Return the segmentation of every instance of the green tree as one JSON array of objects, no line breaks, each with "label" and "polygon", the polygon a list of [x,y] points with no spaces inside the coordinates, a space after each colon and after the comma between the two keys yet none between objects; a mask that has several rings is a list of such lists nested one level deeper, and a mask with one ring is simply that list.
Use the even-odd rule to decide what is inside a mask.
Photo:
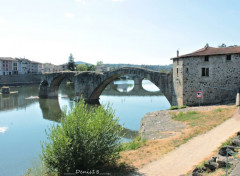
[{"label": "green tree", "polygon": [[88,71],[95,71],[95,66],[93,65],[88,65]]},{"label": "green tree", "polygon": [[228,46],[224,43],[223,43],[217,47],[221,48],[226,48]]},{"label": "green tree", "polygon": [[76,67],[74,60],[74,58],[72,54],[70,54],[67,66],[68,70],[73,71],[75,71],[75,67]]},{"label": "green tree", "polygon": [[88,68],[87,64],[79,64],[78,66],[77,64],[76,70],[79,71],[87,71],[88,69]]},{"label": "green tree", "polygon": [[97,65],[96,63],[97,66],[103,65],[103,61],[97,61]]},{"label": "green tree", "polygon": [[64,173],[75,173],[76,169],[81,170],[101,169],[113,166],[119,158],[119,153],[121,149],[121,141],[120,132],[124,129],[118,125],[118,118],[114,118],[114,112],[109,106],[103,107],[104,106],[88,107],[82,99],[69,113],[67,116],[65,112],[60,124],[52,126],[47,133],[47,137],[49,141],[42,144],[42,153],[41,158],[44,164],[49,170],[51,172],[57,172],[60,176]]}]

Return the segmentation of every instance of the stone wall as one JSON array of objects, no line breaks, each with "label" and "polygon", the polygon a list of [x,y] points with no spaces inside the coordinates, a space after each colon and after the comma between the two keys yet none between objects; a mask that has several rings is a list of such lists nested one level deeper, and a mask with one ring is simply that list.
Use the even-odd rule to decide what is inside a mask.
[{"label": "stone wall", "polygon": [[41,80],[41,74],[27,74],[23,75],[12,75],[0,76],[0,86],[16,86],[21,85],[36,84],[40,84]]},{"label": "stone wall", "polygon": [[[198,105],[200,102],[202,105],[211,104],[215,104],[229,102],[235,102],[236,95],[240,86],[240,54],[232,54],[231,60],[227,60],[225,55],[209,56],[209,61],[204,61],[204,56],[200,57],[181,58],[178,67],[176,59],[174,62],[174,70],[173,74],[174,84],[174,90],[177,96],[179,106],[180,105]],[[202,68],[209,68],[209,76],[202,76]],[[197,91],[203,91],[203,98],[199,100],[196,96]],[[180,74],[177,78],[176,74],[176,70],[179,66]]]}]

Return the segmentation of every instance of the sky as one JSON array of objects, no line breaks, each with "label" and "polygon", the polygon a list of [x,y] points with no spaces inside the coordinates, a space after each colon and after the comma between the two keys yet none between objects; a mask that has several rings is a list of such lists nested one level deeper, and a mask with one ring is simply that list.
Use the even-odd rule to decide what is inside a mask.
[{"label": "sky", "polygon": [[180,50],[180,55],[189,53],[204,47],[207,43],[214,48],[223,43],[227,45],[239,45],[240,31],[240,13],[239,9],[240,5],[240,0],[50,0],[0,0],[0,57],[24,57],[28,59],[45,63],[62,64],[67,62],[71,52],[76,61],[83,61],[89,63],[96,64],[98,60],[104,63],[125,63],[134,64],[165,65],[173,63],[169,58],[176,57],[176,51]]}]

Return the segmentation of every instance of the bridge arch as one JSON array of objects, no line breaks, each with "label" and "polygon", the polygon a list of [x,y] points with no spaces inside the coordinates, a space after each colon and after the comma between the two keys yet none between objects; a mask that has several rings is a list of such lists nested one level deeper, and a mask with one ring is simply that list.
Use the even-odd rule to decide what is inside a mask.
[{"label": "bridge arch", "polygon": [[57,73],[47,73],[43,75],[41,79],[40,88],[39,97],[42,98],[57,98],[58,96],[58,90],[60,85],[64,79],[66,79],[70,81],[73,81],[74,79],[75,72],[59,72]]},{"label": "bridge arch", "polygon": [[166,97],[171,104],[171,95],[168,93],[172,91],[170,90],[169,89],[169,78],[168,74],[154,71],[146,70],[147,69],[129,67],[126,67],[113,71],[103,73],[103,74],[99,80],[96,87],[93,89],[89,97],[90,102],[94,102],[98,101],[101,94],[108,84],[109,84],[114,80],[119,77],[123,75],[138,75],[139,77],[146,78],[149,80],[159,88]]}]

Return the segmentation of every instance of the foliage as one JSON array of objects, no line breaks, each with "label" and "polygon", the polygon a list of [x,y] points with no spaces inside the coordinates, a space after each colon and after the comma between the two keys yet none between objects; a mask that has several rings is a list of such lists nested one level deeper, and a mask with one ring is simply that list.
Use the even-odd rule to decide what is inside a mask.
[{"label": "foliage", "polygon": [[95,71],[95,66],[93,65],[83,64],[79,64],[78,66],[77,64],[76,70],[79,71]]},{"label": "foliage", "polygon": [[172,106],[171,105],[170,110],[183,109],[187,107],[186,105],[181,105],[183,106]]},{"label": "foliage", "polygon": [[87,65],[88,67],[88,69],[86,70],[91,71],[95,71],[95,66],[93,65]]},{"label": "foliage", "polygon": [[95,65],[99,66],[103,65],[103,61],[97,61],[97,64]]},{"label": "foliage", "polygon": [[224,43],[223,43],[217,47],[221,48],[226,48],[228,46]]},{"label": "foliage", "polygon": [[104,106],[88,107],[82,99],[76,106],[69,113],[68,115],[64,114],[61,125],[53,125],[47,133],[47,136],[49,141],[42,144],[42,153],[41,158],[44,164],[46,165],[50,172],[58,172],[60,175],[64,173],[73,173],[78,169],[82,170],[97,169],[114,165],[119,157],[119,153],[121,148],[121,138],[119,134],[122,130],[118,123],[118,118],[114,118],[114,113],[110,106],[102,107]]},{"label": "foliage", "polygon": [[85,64],[79,64],[78,66],[77,64],[76,70],[79,71],[87,71],[88,70],[88,66]]},{"label": "foliage", "polygon": [[68,70],[73,71],[75,71],[75,68],[76,64],[75,66],[74,58],[72,54],[70,54],[67,66]]},{"label": "foliage", "polygon": [[129,150],[135,150],[139,148],[144,145],[145,145],[146,141],[146,139],[142,139],[141,136],[136,137],[133,141],[132,141],[128,143],[123,143],[122,146],[122,151]]},{"label": "foliage", "polygon": [[205,47],[209,47],[209,45],[210,44],[206,43]]}]

